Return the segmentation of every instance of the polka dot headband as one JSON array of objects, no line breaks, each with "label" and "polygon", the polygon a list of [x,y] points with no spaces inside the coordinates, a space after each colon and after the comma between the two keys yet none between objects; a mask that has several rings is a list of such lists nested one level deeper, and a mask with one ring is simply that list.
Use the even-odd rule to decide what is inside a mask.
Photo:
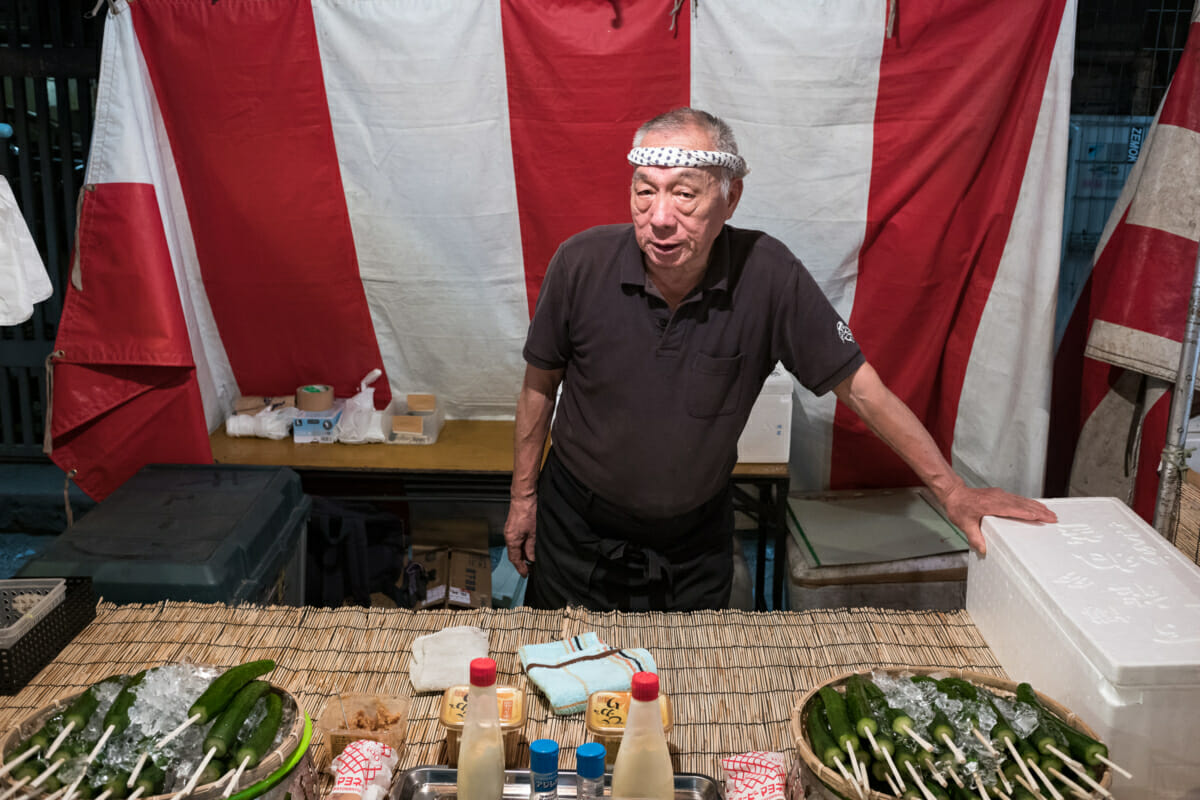
[{"label": "polka dot headband", "polygon": [[691,167],[717,166],[731,170],[735,178],[741,178],[748,174],[749,170],[744,159],[739,155],[718,151],[690,150],[669,147],[637,147],[632,149],[627,156],[629,163],[636,166]]}]

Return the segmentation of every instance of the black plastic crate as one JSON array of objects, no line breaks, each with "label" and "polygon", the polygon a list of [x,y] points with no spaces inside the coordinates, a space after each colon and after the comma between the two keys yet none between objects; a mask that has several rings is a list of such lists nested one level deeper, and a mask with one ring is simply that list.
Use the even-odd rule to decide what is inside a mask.
[{"label": "black plastic crate", "polygon": [[63,601],[40,620],[7,649],[0,649],[0,694],[8,695],[17,694],[42,669],[53,660],[68,643],[94,619],[96,608],[90,577],[65,577],[66,589]]},{"label": "black plastic crate", "polygon": [[298,473],[279,466],[148,464],[17,572],[18,578],[73,576],[89,576],[97,596],[117,604],[177,601],[303,605],[307,524],[312,502],[303,491]]}]

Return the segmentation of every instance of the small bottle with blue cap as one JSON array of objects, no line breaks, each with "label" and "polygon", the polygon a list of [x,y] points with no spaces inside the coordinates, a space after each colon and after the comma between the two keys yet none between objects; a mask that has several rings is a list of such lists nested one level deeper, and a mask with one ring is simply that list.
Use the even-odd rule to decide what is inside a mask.
[{"label": "small bottle with blue cap", "polygon": [[538,739],[530,744],[530,800],[558,800],[558,768],[559,746],[553,739]]},{"label": "small bottle with blue cap", "polygon": [[606,751],[605,747],[597,742],[590,742],[579,746],[576,750],[577,798],[600,798],[604,796],[604,782]]}]

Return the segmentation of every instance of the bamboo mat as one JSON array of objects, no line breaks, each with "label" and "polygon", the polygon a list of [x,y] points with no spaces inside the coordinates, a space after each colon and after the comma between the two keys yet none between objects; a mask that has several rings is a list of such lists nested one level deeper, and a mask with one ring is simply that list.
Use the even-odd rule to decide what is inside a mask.
[{"label": "bamboo mat", "polygon": [[1174,544],[1181,552],[1195,563],[1200,565],[1200,488],[1193,483],[1196,479],[1190,470],[1187,479],[1182,483],[1180,489],[1180,504],[1177,517]]},{"label": "bamboo mat", "polygon": [[[522,742],[522,763],[527,765],[529,740],[554,738],[563,749],[562,769],[574,770],[573,748],[589,739],[582,714],[558,718],[520,670],[517,647],[595,631],[611,646],[649,648],[657,662],[663,688],[672,698],[675,723],[669,738],[677,754],[676,770],[723,778],[720,758],[756,749],[796,753],[788,731],[790,708],[804,692],[845,672],[874,667],[924,666],[968,669],[1005,676],[966,612],[911,612],[865,609],[756,613],[727,610],[686,614],[635,614],[529,610],[413,611],[403,609],[247,607],[172,602],[122,606],[101,602],[95,620],[17,695],[0,698],[0,730],[6,730],[39,708],[114,673],[128,673],[164,663],[187,662],[226,666],[268,656],[278,663],[268,679],[292,693],[315,721],[329,697],[344,692],[412,693],[407,674],[413,639],[455,625],[475,625],[489,631],[491,654],[498,664],[499,683],[518,686],[528,693],[528,720]],[[445,763],[443,731],[437,721],[440,693],[415,695],[409,713],[408,741],[400,767]],[[312,751],[319,770],[329,765],[329,750],[319,732]]]}]

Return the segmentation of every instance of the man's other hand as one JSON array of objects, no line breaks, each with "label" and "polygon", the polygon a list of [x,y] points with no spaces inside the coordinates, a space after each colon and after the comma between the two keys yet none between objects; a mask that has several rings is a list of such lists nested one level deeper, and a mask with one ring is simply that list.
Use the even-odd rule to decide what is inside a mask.
[{"label": "man's other hand", "polygon": [[529,566],[534,560],[536,532],[536,512],[537,502],[535,497],[512,499],[504,530],[508,558],[514,565],[521,576],[529,576]]},{"label": "man's other hand", "polygon": [[996,516],[1025,521],[1052,523],[1057,522],[1057,516],[1042,503],[995,488],[975,489],[962,484],[940,499],[951,522],[965,533],[970,547],[981,555],[986,554],[986,545],[981,528],[982,516]]}]

